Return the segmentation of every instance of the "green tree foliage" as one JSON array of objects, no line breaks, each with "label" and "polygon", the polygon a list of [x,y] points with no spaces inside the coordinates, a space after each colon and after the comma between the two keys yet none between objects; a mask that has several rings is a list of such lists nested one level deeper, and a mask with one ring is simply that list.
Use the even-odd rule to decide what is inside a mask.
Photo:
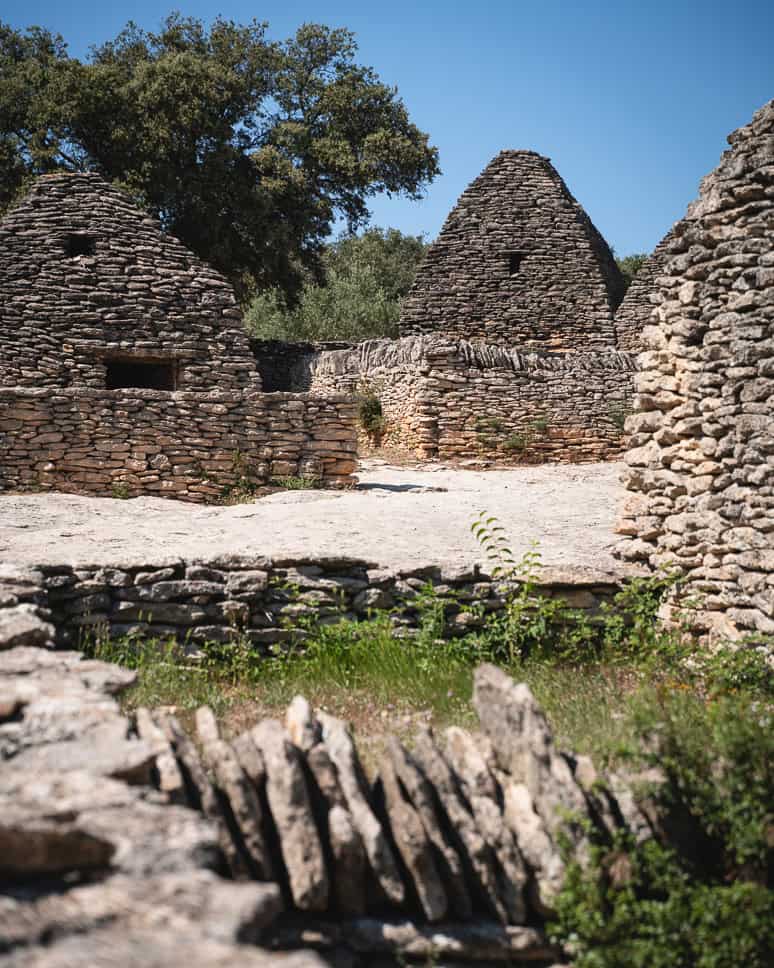
[{"label": "green tree foliage", "polygon": [[426,246],[421,237],[404,235],[397,230],[373,228],[359,235],[348,235],[325,247],[322,259],[324,274],[322,284],[310,278],[304,286],[296,305],[289,307],[280,290],[275,288],[259,294],[252,302],[246,315],[246,324],[250,334],[258,338],[295,341],[336,340],[354,341],[396,335],[401,300],[408,292]]},{"label": "green tree foliage", "polygon": [[649,258],[648,253],[636,253],[620,258],[616,258],[616,263],[625,281],[626,290],[630,286],[634,278],[639,271]]},{"label": "green tree foliage", "polygon": [[190,248],[230,277],[242,294],[276,285],[292,302],[307,271],[318,271],[321,245],[336,218],[344,218],[352,231],[368,221],[368,199],[382,191],[417,198],[439,170],[437,151],[411,120],[395,88],[383,84],[371,69],[355,63],[356,44],[350,31],[306,23],[286,42],[269,41],[264,23],[237,24],[217,18],[208,30],[201,21],[172,14],[155,34],[130,23],[114,40],[93,49],[86,63],[69,56],[63,38],[36,27],[22,33],[0,22],[0,209],[6,206],[33,175],[60,170],[96,170],[126,189]]}]

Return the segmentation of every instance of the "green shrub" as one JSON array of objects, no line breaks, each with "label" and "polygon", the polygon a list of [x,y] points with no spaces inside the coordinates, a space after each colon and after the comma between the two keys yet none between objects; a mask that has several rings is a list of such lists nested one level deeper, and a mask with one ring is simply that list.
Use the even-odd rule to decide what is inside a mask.
[{"label": "green shrub", "polygon": [[573,862],[558,903],[553,938],[571,951],[577,968],[695,968],[724,968],[738,965],[753,968],[767,967],[774,945],[774,895],[771,891],[774,853],[774,722],[771,705],[739,695],[711,702],[679,689],[648,691],[634,702],[632,743],[623,753],[634,768],[657,768],[664,780],[649,791],[661,817],[659,838],[640,845],[621,837],[612,845],[596,845],[586,871]]},{"label": "green shrub", "polygon": [[358,401],[358,420],[364,431],[372,438],[378,437],[384,431],[385,421],[381,402],[374,389],[366,389],[359,394]]},{"label": "green shrub", "polygon": [[519,434],[511,434],[502,442],[502,449],[508,452],[520,452],[525,450],[527,445],[527,439],[525,435]]}]

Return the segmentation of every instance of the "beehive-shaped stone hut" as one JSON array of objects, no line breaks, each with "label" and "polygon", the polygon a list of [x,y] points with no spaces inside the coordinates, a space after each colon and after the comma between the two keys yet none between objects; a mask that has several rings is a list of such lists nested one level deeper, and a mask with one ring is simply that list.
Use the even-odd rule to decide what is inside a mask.
[{"label": "beehive-shaped stone hut", "polygon": [[260,388],[260,381],[230,285],[213,270],[96,173],[50,175],[37,180],[29,193],[0,222],[0,385],[44,387],[144,388],[194,390]]},{"label": "beehive-shaped stone hut", "polygon": [[642,350],[642,330],[648,325],[655,310],[655,304],[658,299],[658,278],[663,269],[669,246],[673,238],[673,230],[669,231],[637,273],[615,315],[616,342],[619,349],[626,352],[637,353]]},{"label": "beehive-shaped stone hut", "polygon": [[515,346],[554,349],[615,347],[614,312],[623,295],[624,285],[609,247],[549,161],[533,151],[502,151],[464,192],[423,261],[402,310],[400,332],[402,336],[440,332],[450,337],[479,340]]},{"label": "beehive-shaped stone hut", "polygon": [[642,331],[645,348],[637,381],[637,413],[628,419],[631,437],[626,484],[631,493],[619,528],[626,537],[619,550],[626,558],[655,566],[675,562],[687,577],[689,589],[702,596],[696,623],[720,634],[774,631],[774,100],[757,112],[749,126],[734,131],[718,168],[702,181],[699,199],[689,207],[686,218],[675,227],[659,280],[659,303],[654,324]]},{"label": "beehive-shaped stone hut", "polygon": [[142,494],[160,494],[194,501],[217,500],[236,488],[243,490],[276,477],[301,476],[341,483],[350,483],[356,455],[355,404],[335,395],[322,400],[308,394],[264,394],[232,290],[228,282],[95,173],[43,176],[0,223],[0,489],[52,489],[127,497]]}]

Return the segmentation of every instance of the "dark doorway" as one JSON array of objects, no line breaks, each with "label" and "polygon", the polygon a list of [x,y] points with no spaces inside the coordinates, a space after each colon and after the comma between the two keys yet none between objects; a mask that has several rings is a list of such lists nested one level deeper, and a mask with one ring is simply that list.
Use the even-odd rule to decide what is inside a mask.
[{"label": "dark doorway", "polygon": [[105,361],[106,371],[106,389],[138,388],[174,391],[177,386],[178,367],[176,361],[169,360],[165,361],[134,360],[124,358]]}]

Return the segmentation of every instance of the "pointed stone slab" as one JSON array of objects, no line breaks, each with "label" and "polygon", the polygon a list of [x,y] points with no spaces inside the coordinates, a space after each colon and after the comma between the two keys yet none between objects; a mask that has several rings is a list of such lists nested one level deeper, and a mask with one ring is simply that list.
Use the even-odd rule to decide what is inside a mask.
[{"label": "pointed stone slab", "polygon": [[303,696],[295,696],[287,710],[285,725],[291,742],[300,749],[307,752],[320,742],[322,731],[319,722],[316,718],[308,701]]},{"label": "pointed stone slab", "polygon": [[472,916],[472,904],[459,854],[444,835],[433,789],[411,755],[395,737],[389,737],[387,748],[395,771],[404,789],[421,820],[427,836],[437,852],[436,861],[448,896],[450,912],[456,918],[467,920]]},{"label": "pointed stone slab", "polygon": [[359,916],[365,913],[367,892],[366,887],[366,876],[368,863],[362,840],[354,824],[352,816],[346,808],[340,805],[334,805],[330,810],[327,817],[329,842],[333,861],[332,884],[337,913],[346,916]]},{"label": "pointed stone slab", "polygon": [[207,776],[196,748],[173,714],[158,709],[154,714],[154,720],[169,742],[175,754],[185,782],[188,794],[194,806],[201,810],[205,817],[215,824],[218,834],[218,842],[234,879],[247,879],[248,873],[243,857],[237,848],[229,831],[226,820],[213,786]]},{"label": "pointed stone slab", "polygon": [[263,835],[262,826],[263,818],[261,806],[255,790],[243,770],[235,753],[228,743],[220,739],[218,727],[213,713],[207,706],[196,711],[196,726],[206,764],[214,777],[215,785],[227,803],[238,832],[235,847],[245,855],[247,871],[254,880],[272,880],[272,867],[269,853]]},{"label": "pointed stone slab", "polygon": [[322,712],[317,713],[322,727],[323,743],[338,772],[338,779],[354,824],[361,837],[370,866],[390,904],[401,905],[405,898],[405,889],[396,860],[387,836],[369,803],[362,769],[352,738],[341,720]]},{"label": "pointed stone slab", "polygon": [[588,858],[589,843],[580,822],[589,815],[586,799],[567,762],[555,749],[553,735],[542,710],[526,683],[516,684],[504,671],[492,665],[484,664],[475,670],[473,703],[484,731],[491,740],[499,766],[517,783],[525,784],[552,840],[556,843],[560,835],[567,836],[574,849],[576,857],[582,862]]},{"label": "pointed stone slab", "polygon": [[278,837],[294,904],[303,911],[323,911],[327,908],[329,895],[329,880],[321,843],[312,808],[300,754],[290,741],[281,723],[276,720],[265,720],[252,730],[252,738],[262,755],[266,770],[266,795]]},{"label": "pointed stone slab", "polygon": [[255,744],[250,731],[245,731],[230,742],[240,765],[256,791],[259,795],[264,788],[266,777],[266,771],[262,755]]},{"label": "pointed stone slab", "polygon": [[155,771],[157,778],[156,787],[168,797],[170,803],[189,805],[182,774],[171,746],[163,732],[156,724],[147,708],[141,707],[134,713],[137,735],[150,746],[155,755]]},{"label": "pointed stone slab", "polygon": [[469,733],[457,727],[450,727],[445,733],[447,759],[461,781],[467,799],[471,807],[480,832],[493,851],[499,870],[499,896],[509,915],[509,923],[522,924],[528,919],[524,893],[528,878],[528,873],[513,833],[506,824],[500,806],[498,785],[477,745]]},{"label": "pointed stone slab", "polygon": [[432,732],[428,727],[422,727],[415,736],[414,756],[428,780],[433,786],[450,825],[459,840],[459,847],[470,868],[479,896],[488,909],[505,925],[508,921],[509,914],[499,897],[497,865],[491,848],[479,831],[474,816],[460,794],[458,782],[451,769],[435,742]]},{"label": "pointed stone slab", "polygon": [[404,799],[391,757],[384,756],[378,773],[384,795],[385,807],[395,843],[411,878],[425,918],[431,923],[443,920],[448,910],[448,899],[434,859],[432,846],[417,811]]},{"label": "pointed stone slab", "polygon": [[340,914],[352,916],[365,914],[367,893],[366,875],[368,862],[362,840],[347,806],[336,768],[323,744],[319,742],[306,753],[306,764],[314,779],[327,808],[327,829],[328,841],[333,859],[333,867],[331,879],[337,909]]},{"label": "pointed stone slab", "polygon": [[531,900],[538,913],[546,917],[553,913],[553,901],[564,883],[565,865],[540,816],[535,810],[531,794],[524,784],[514,782],[504,773],[501,778],[504,792],[504,817],[506,824],[515,836],[522,854],[530,867],[534,876]]}]

